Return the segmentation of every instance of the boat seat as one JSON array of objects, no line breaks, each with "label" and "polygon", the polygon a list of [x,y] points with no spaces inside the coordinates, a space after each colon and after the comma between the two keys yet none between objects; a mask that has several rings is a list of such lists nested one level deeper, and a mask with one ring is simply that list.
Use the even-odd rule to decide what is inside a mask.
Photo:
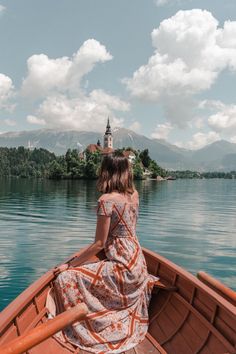
[{"label": "boat seat", "polygon": [[177,287],[175,286],[170,285],[167,283],[163,281],[159,280],[155,283],[153,290],[154,295],[156,293],[160,290],[171,291],[169,292],[177,291]]}]

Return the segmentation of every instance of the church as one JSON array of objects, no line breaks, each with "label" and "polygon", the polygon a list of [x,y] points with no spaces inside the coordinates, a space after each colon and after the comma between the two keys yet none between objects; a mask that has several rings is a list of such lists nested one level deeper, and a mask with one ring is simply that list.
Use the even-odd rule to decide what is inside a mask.
[{"label": "church", "polygon": [[103,138],[103,146],[102,148],[101,143],[99,139],[98,138],[97,144],[90,144],[87,146],[87,150],[92,153],[93,153],[99,150],[102,154],[106,154],[111,153],[114,151],[113,144],[113,137],[110,124],[109,117],[108,118],[106,128]]}]

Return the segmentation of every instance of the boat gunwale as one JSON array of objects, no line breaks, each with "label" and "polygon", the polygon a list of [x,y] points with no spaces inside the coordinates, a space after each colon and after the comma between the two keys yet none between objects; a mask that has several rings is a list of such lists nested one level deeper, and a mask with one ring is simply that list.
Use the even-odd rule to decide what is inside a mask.
[{"label": "boat gunwale", "polygon": [[[47,286],[55,277],[54,270],[55,267],[49,270],[31,284],[22,292],[11,302],[0,312],[0,334],[4,331],[9,324],[16,318],[18,314],[24,310],[27,306],[37,295],[41,291],[43,287]],[[78,256],[85,251],[86,251],[87,247],[84,247],[79,251],[75,253],[70,257],[63,262],[58,265],[66,263],[74,258]]]},{"label": "boat gunwale", "polygon": [[[28,287],[11,302],[0,314],[0,333],[5,331],[8,326],[14,321],[18,314],[24,311],[24,310],[29,304],[45,286],[49,285],[51,281],[55,278],[54,267],[44,274],[38,279]],[[236,307],[220,295],[203,283],[195,276],[186,270],[167,259],[163,256],[147,249],[142,247],[144,254],[158,261],[176,273],[184,279],[190,282],[194,287],[202,290],[206,294],[213,299],[219,307],[224,308],[228,312],[230,316],[236,316]],[[66,259],[66,261],[60,264],[66,263],[86,251],[87,247],[84,247],[78,252],[74,254],[70,257]]]},{"label": "boat gunwale", "polygon": [[161,263],[166,265],[168,268],[173,270],[179,275],[180,275],[186,280],[190,281],[195,287],[199,288],[205,293],[209,296],[214,299],[219,306],[224,308],[226,310],[232,315],[236,316],[236,307],[222,296],[202,282],[194,275],[192,274],[188,271],[176,264],[169,260],[163,256],[152,251],[144,247],[141,247],[145,254],[146,254],[152,257],[153,258],[158,259]]}]

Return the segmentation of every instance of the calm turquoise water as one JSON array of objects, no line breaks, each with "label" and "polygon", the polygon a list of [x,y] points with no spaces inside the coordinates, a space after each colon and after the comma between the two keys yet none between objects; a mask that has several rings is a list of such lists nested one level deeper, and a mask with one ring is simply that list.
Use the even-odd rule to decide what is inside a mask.
[{"label": "calm turquoise water", "polygon": [[[95,188],[95,182],[79,181],[50,181],[10,179],[2,179],[0,183],[0,309],[2,309],[25,288],[50,268],[61,262],[67,257],[92,241],[94,236],[96,218],[95,213],[96,201],[99,196]],[[236,180],[181,180],[168,182],[142,181],[135,183],[140,194],[140,210],[137,231],[141,244],[167,257],[195,274],[199,270],[205,270],[236,290],[236,220],[235,216],[236,208]]]}]

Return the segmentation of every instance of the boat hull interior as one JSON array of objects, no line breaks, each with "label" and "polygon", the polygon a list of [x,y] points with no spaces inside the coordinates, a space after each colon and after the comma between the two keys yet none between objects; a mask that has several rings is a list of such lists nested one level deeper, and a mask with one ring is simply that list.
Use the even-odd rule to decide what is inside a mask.
[{"label": "boat hull interior", "polygon": [[[236,353],[236,306],[192,275],[163,257],[146,249],[143,249],[149,272],[160,277],[161,286],[153,292],[149,310],[150,324],[145,340],[136,347],[125,352],[125,354],[162,354],[166,353],[175,354],[211,354]],[[46,299],[49,290],[53,288],[54,274],[52,269],[34,283],[14,300],[0,315],[0,347],[34,328],[48,320],[47,316]],[[79,354],[88,353],[75,347],[69,343],[62,343],[53,337],[49,338],[27,351],[28,354],[50,353],[55,354],[75,353]],[[103,257],[99,254],[97,258]]]}]

